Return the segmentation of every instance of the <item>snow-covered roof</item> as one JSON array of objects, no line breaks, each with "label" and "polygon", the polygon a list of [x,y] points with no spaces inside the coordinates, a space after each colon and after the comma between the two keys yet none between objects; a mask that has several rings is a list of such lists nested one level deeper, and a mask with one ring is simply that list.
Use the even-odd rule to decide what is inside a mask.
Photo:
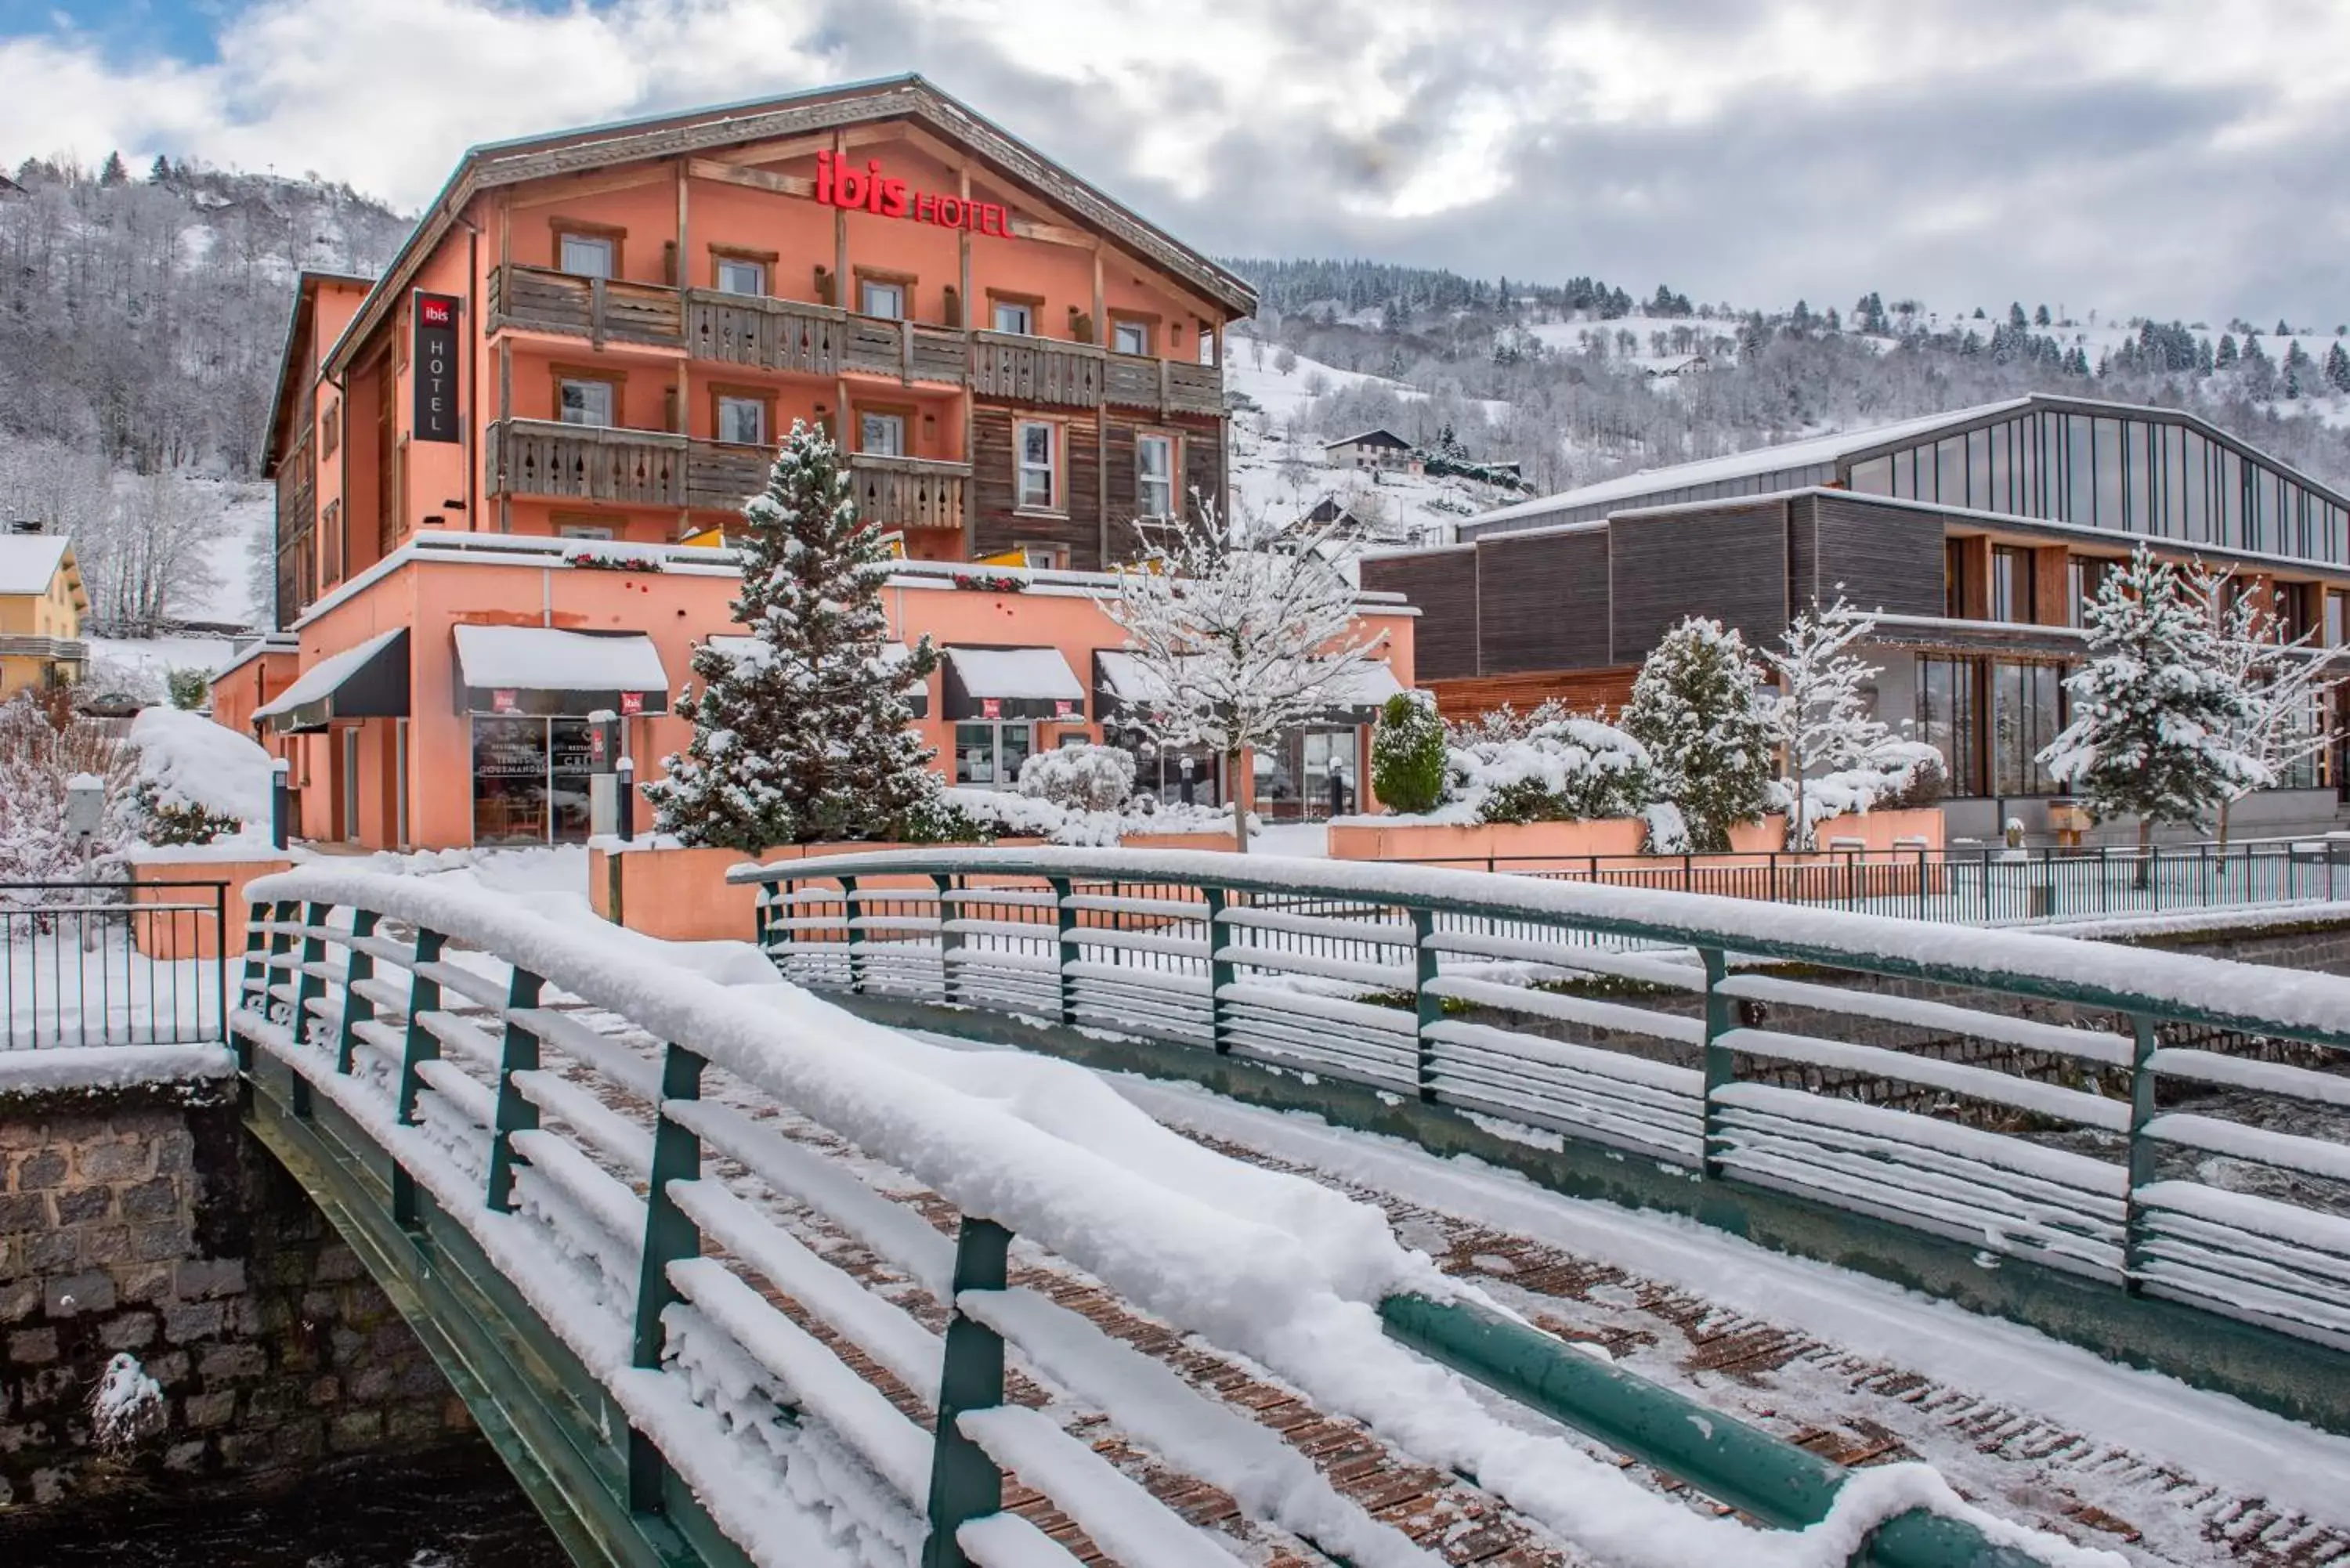
[{"label": "snow-covered roof", "polygon": [[1467,525],[1477,528],[1523,517],[1542,516],[1571,509],[1830,463],[1848,454],[2029,406],[2031,399],[2021,398],[1935,413],[1921,418],[1822,434],[1715,458],[1650,469],[1494,509],[1467,520]]},{"label": "snow-covered roof", "polygon": [[460,624],[454,628],[458,662],[465,685],[474,689],[554,691],[666,691],[670,681],[654,644],[644,633],[600,635],[553,628]]},{"label": "snow-covered roof", "polygon": [[1356,444],[1370,444],[1409,451],[1409,443],[1383,428],[1377,428],[1325,443],[1326,449]]},{"label": "snow-covered roof", "polygon": [[1084,701],[1085,689],[1058,649],[1050,648],[985,649],[950,647],[943,651],[968,694],[976,698]]},{"label": "snow-covered roof", "polygon": [[64,535],[0,535],[0,595],[44,595],[49,590],[69,546]]},{"label": "snow-covered roof", "polygon": [[252,716],[256,719],[272,718],[331,696],[348,679],[366,665],[373,657],[406,633],[406,627],[395,627],[341,652],[324,658],[302,674],[274,700],[256,708]]}]

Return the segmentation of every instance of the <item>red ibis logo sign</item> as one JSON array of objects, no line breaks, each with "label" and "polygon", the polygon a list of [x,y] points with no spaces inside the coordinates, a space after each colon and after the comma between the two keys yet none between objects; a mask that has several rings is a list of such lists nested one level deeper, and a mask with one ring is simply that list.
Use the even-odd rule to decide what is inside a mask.
[{"label": "red ibis logo sign", "polygon": [[906,180],[885,176],[878,160],[868,160],[861,169],[843,156],[826,151],[816,153],[816,200],[837,207],[1011,238],[1008,210],[1002,204],[931,192],[912,190]]}]

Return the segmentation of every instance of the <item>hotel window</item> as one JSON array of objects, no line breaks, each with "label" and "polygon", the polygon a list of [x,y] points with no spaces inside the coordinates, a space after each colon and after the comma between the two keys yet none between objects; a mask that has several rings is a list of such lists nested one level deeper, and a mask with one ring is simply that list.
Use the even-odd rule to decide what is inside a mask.
[{"label": "hotel window", "polygon": [[619,275],[619,237],[616,233],[557,229],[556,235],[557,267],[562,272],[584,277],[609,279]]},{"label": "hotel window", "polygon": [[2327,592],[2324,598],[2323,639],[2326,647],[2342,647],[2350,638],[2350,597],[2340,592]]},{"label": "hotel window", "polygon": [[721,393],[716,396],[715,411],[716,439],[722,442],[746,445],[764,445],[768,440],[767,401],[764,397],[737,394]]},{"label": "hotel window", "polygon": [[338,404],[329,404],[322,417],[320,455],[322,459],[333,456],[338,449],[340,441],[341,417]]},{"label": "hotel window", "polygon": [[956,784],[1009,788],[1017,782],[1021,771],[1034,749],[1034,726],[1027,722],[967,722],[955,725],[954,755]]},{"label": "hotel window", "polygon": [[1945,615],[1951,618],[1966,618],[1967,594],[1967,542],[1960,539],[1946,540],[1946,576]]},{"label": "hotel window", "polygon": [[2098,597],[2106,576],[2116,563],[2104,558],[2074,556],[2068,559],[2068,588],[2069,602],[2066,624],[2074,628],[2086,627],[2088,607]]},{"label": "hotel window", "polygon": [[2000,662],[1991,664],[1993,793],[1999,795],[2041,795],[2057,793],[2038,759],[2038,753],[2053,741],[2061,729],[2061,670],[2054,664],[2017,664]]},{"label": "hotel window", "polygon": [[1143,434],[1137,438],[1137,497],[1139,515],[1146,518],[1161,519],[1174,517],[1174,439],[1169,435]]},{"label": "hotel window", "polygon": [[861,276],[858,280],[858,311],[865,316],[894,320],[906,319],[908,290],[906,284],[899,280]]},{"label": "hotel window", "polygon": [[2032,560],[2028,552],[2018,547],[1995,546],[1991,553],[1990,619],[2008,623],[2029,622],[2033,619]]},{"label": "hotel window", "polygon": [[1971,659],[1920,657],[1916,662],[1918,731],[1920,738],[1937,749],[1942,758],[1950,794],[1955,797],[1975,797],[1981,794],[1977,729],[1977,662]]},{"label": "hotel window", "polygon": [[992,305],[992,328],[998,333],[1019,335],[1034,335],[1035,306],[1031,302],[997,299]]},{"label": "hotel window", "polygon": [[766,262],[753,258],[722,254],[713,257],[713,275],[718,292],[742,296],[763,296],[768,293]]},{"label": "hotel window", "polygon": [[1111,330],[1112,336],[1111,347],[1118,353],[1147,357],[1152,352],[1150,324],[1141,320],[1113,318]]},{"label": "hotel window", "polygon": [[602,428],[616,426],[619,403],[619,386],[614,380],[574,375],[561,375],[556,379],[556,406],[559,421],[568,424]]},{"label": "hotel window", "polygon": [[1022,509],[1054,510],[1058,504],[1055,425],[1032,421],[1017,425],[1015,445],[1016,478],[1016,504]]},{"label": "hotel window", "polygon": [[878,456],[906,457],[906,419],[901,413],[861,411],[858,416],[858,452]]}]

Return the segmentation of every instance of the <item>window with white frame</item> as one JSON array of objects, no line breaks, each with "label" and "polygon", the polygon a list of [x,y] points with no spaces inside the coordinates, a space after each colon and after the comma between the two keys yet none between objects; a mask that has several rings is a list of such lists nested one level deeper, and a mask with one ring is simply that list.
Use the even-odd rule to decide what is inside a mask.
[{"label": "window with white frame", "polygon": [[1017,426],[1015,448],[1017,506],[1029,509],[1052,510],[1057,508],[1058,497],[1055,453],[1056,426],[1042,421],[1025,421]]},{"label": "window with white frame", "polygon": [[747,296],[764,296],[767,293],[765,264],[754,259],[722,256],[715,260],[715,278],[717,289],[724,293]]},{"label": "window with white frame", "polygon": [[904,416],[895,413],[860,412],[858,423],[858,450],[862,452],[880,456],[901,457],[906,455],[906,428]]},{"label": "window with white frame", "polygon": [[1174,440],[1169,435],[1145,433],[1137,438],[1137,491],[1138,513],[1145,518],[1162,519],[1174,516]]},{"label": "window with white frame", "polygon": [[993,329],[1001,334],[1034,335],[1034,313],[1031,306],[1025,303],[998,300],[993,305]]},{"label": "window with white frame", "polygon": [[763,399],[744,396],[721,395],[717,400],[717,439],[722,442],[763,445],[767,441],[765,402]]},{"label": "window with white frame", "polygon": [[559,269],[567,274],[594,278],[611,278],[616,274],[617,244],[611,236],[565,232],[559,238]]},{"label": "window with white frame", "polygon": [[1151,351],[1149,324],[1144,321],[1118,319],[1112,323],[1112,348],[1118,353],[1147,357]]},{"label": "window with white frame", "polygon": [[558,418],[563,423],[602,428],[611,428],[616,422],[616,386],[610,381],[588,378],[566,377],[558,381]]},{"label": "window with white frame", "polygon": [[899,282],[866,278],[859,281],[859,312],[867,316],[892,319],[903,319],[906,315],[906,289]]}]

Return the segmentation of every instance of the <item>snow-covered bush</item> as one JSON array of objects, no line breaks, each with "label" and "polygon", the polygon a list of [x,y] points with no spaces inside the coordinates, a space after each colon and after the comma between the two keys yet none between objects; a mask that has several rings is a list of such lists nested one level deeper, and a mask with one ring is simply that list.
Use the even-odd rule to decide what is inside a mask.
[{"label": "snow-covered bush", "polygon": [[1534,711],[1516,739],[1472,739],[1448,750],[1447,793],[1475,822],[1496,823],[1591,820],[1635,816],[1657,798],[1657,772],[1648,750],[1622,729],[1546,704]]},{"label": "snow-covered bush", "polygon": [[1097,847],[1115,846],[1126,833],[1167,834],[1229,830],[1232,819],[1225,808],[1196,805],[1163,805],[1145,797],[1128,802],[1122,809],[1101,811],[1065,807],[1041,796],[969,787],[951,787],[943,791],[943,808],[958,820],[977,826],[979,838],[1011,837],[1041,838],[1058,845]]},{"label": "snow-covered bush", "polygon": [[203,708],[210,696],[211,674],[203,669],[189,667],[170,669],[166,678],[167,691],[172,706],[179,710],[192,711]]},{"label": "snow-covered bush", "polygon": [[1773,805],[1776,748],[1772,701],[1762,690],[1762,674],[1739,634],[1711,619],[1690,618],[1672,629],[1644,661],[1623,717],[1624,728],[1646,748],[1655,766],[1659,794],[1678,806],[1692,853],[1726,853],[1731,826],[1760,820]]},{"label": "snow-covered bush", "polygon": [[1789,781],[1779,785],[1789,818],[1789,848],[1814,848],[1818,824],[1838,816],[1864,815],[1873,811],[1918,808],[1908,804],[1922,794],[1930,796],[1922,803],[1928,806],[1940,800],[1943,775],[1939,753],[1922,742],[1880,740],[1865,764],[1805,779],[1800,795]]},{"label": "snow-covered bush", "polygon": [[[70,880],[113,874],[119,867],[119,855],[130,839],[134,773],[130,750],[96,722],[75,714],[68,691],[62,690],[37,697],[26,691],[0,706],[0,881]],[[68,783],[82,774],[96,776],[105,784],[106,807],[99,830],[87,843],[68,826],[66,809]]]},{"label": "snow-covered bush", "polygon": [[1372,740],[1372,784],[1378,799],[1393,812],[1420,815],[1435,808],[1445,796],[1448,765],[1447,733],[1431,695],[1419,691],[1389,696],[1379,711]]},{"label": "snow-covered bush", "polygon": [[250,738],[201,715],[177,707],[150,707],[134,718],[126,742],[136,757],[135,826],[138,836],[148,844],[169,846],[209,844],[242,833],[258,836],[269,826],[273,762],[266,751]]},{"label": "snow-covered bush", "polygon": [[1131,752],[1094,743],[1049,749],[1028,757],[1016,782],[1019,794],[1043,800],[1068,811],[1115,812],[1123,807],[1134,793],[1135,760]]},{"label": "snow-covered bush", "polygon": [[[993,818],[967,808],[956,796],[958,792],[941,790],[911,805],[898,820],[892,836],[899,842],[922,845],[989,842],[996,836]],[[960,792],[973,794],[983,792]]]}]

